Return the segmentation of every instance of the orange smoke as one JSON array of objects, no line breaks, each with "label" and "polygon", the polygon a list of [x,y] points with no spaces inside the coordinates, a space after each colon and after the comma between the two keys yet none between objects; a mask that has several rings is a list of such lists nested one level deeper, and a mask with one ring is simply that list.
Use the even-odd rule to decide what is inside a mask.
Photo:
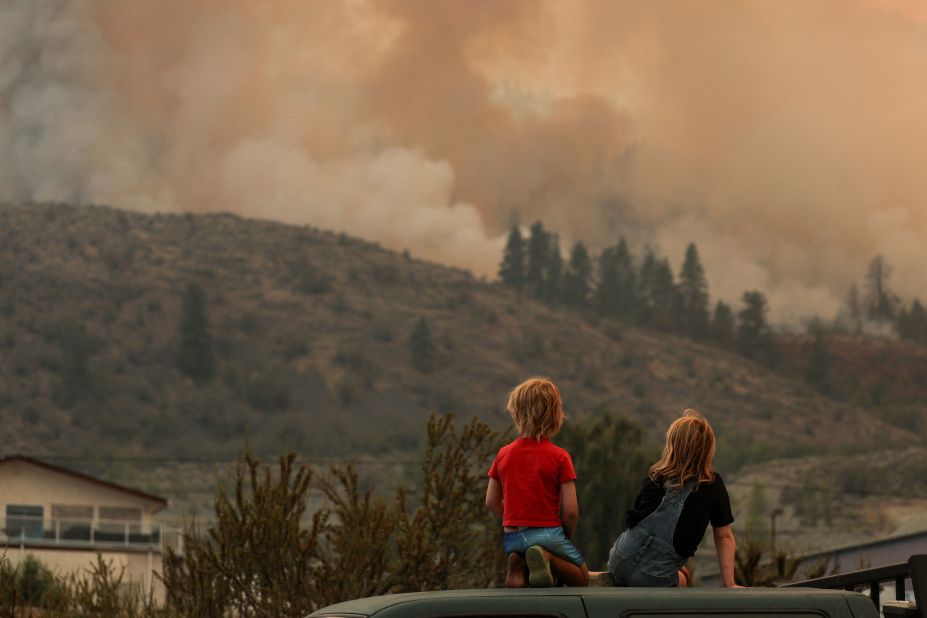
[{"label": "orange smoke", "polygon": [[698,2],[472,0],[307,2],[303,0],[166,0],[155,3],[90,0],[79,4],[14,3],[0,7],[0,200],[89,200],[144,210],[224,210],[348,231],[418,255],[492,274],[507,225],[541,218],[565,237],[600,247],[625,233],[636,243],[656,245],[677,262],[687,242],[696,240],[706,262],[713,294],[734,301],[745,288],[765,288],[779,317],[834,311],[850,281],[858,278],[870,256],[882,252],[895,267],[895,287],[904,294],[917,294],[924,282],[927,187],[921,168],[927,143],[926,14],[911,2]]}]

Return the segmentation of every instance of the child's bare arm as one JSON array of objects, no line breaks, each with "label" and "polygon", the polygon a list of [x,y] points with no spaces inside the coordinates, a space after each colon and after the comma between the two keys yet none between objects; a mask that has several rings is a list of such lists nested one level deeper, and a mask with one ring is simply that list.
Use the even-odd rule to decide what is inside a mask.
[{"label": "child's bare arm", "polygon": [[561,519],[565,531],[568,538],[573,538],[579,518],[579,509],[575,485],[575,481],[568,481],[561,484],[560,500],[561,506]]},{"label": "child's bare arm", "polygon": [[500,483],[495,479],[490,478],[488,483],[485,501],[485,505],[489,509],[501,520],[503,515],[503,509],[502,488]]},{"label": "child's bare arm", "polygon": [[731,525],[721,527],[713,528],[713,534],[719,566],[721,571],[722,585],[728,588],[733,588],[740,587],[735,583],[734,576],[734,567],[736,542]]}]

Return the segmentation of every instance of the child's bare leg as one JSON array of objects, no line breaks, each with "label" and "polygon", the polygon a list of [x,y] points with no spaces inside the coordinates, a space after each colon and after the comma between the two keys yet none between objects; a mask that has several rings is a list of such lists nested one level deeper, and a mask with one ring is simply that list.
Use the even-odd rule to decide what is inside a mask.
[{"label": "child's bare leg", "polygon": [[559,583],[569,586],[587,586],[589,574],[587,565],[578,566],[574,563],[554,555],[545,549],[545,553],[550,563],[551,570],[557,579]]},{"label": "child's bare leg", "polygon": [[523,558],[519,554],[512,552],[508,557],[507,564],[506,587],[513,588],[527,587],[526,574],[527,566]]}]

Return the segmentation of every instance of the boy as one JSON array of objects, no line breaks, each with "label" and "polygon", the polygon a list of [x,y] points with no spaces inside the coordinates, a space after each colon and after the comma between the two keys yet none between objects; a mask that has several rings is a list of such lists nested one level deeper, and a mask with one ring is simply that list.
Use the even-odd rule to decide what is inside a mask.
[{"label": "boy", "polygon": [[510,394],[507,407],[520,438],[500,449],[490,469],[485,505],[501,518],[504,529],[504,551],[508,555],[506,587],[524,587],[527,583],[534,587],[553,586],[554,579],[571,586],[585,586],[588,582],[588,569],[583,557],[570,540],[574,534],[579,517],[575,485],[576,474],[569,454],[549,440],[561,429],[564,416],[559,390],[550,379],[534,377],[520,384]]}]

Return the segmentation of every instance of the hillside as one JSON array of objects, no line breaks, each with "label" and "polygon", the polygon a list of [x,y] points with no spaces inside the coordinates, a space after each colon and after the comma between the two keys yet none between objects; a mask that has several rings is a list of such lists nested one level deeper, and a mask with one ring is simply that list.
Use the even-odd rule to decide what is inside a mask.
[{"label": "hillside", "polygon": [[[829,333],[823,339],[826,352],[824,356],[826,368],[821,388],[831,398],[859,405],[871,410],[887,422],[923,435],[927,425],[927,347],[893,339]],[[799,379],[805,378],[813,355],[814,337],[807,335],[783,335],[778,338],[781,357],[779,371],[785,375]]]},{"label": "hillside", "polygon": [[[465,272],[422,261],[344,235],[227,215],[144,215],[99,207],[34,204],[0,206],[0,434],[6,451],[76,456],[229,457],[247,440],[261,454],[294,448],[312,457],[413,452],[417,447],[425,418],[432,412],[451,410],[505,427],[504,402],[507,390],[528,374],[546,374],[561,384],[569,415],[608,409],[625,414],[653,433],[687,405],[702,409],[715,424],[722,439],[718,454],[725,468],[762,456],[867,450],[918,441],[908,430],[887,424],[863,408],[823,397],[799,381],[781,377],[740,357],[680,338],[588,319],[534,302]],[[183,289],[191,282],[203,287],[216,364],[215,378],[199,384],[186,377],[176,367]],[[425,318],[437,352],[429,368],[416,369],[410,354],[409,335],[420,318]]]}]

